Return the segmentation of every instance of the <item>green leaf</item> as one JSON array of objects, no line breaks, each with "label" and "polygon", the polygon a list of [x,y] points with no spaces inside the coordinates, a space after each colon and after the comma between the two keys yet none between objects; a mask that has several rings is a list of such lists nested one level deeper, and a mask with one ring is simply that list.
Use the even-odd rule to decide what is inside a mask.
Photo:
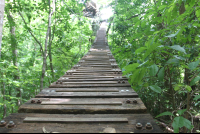
[{"label": "green leaf", "polygon": [[141,47],[135,51],[135,54],[140,53],[147,49],[146,47]]},{"label": "green leaf", "polygon": [[175,65],[179,64],[179,60],[175,58],[174,59],[170,59],[165,63],[168,64],[175,64]]},{"label": "green leaf", "polygon": [[174,34],[172,34],[164,37],[170,37],[168,38],[174,37],[179,33],[180,29]]},{"label": "green leaf", "polygon": [[171,112],[165,112],[163,113],[162,113],[156,116],[155,118],[157,118],[161,116],[167,115],[174,116]]},{"label": "green leaf", "polygon": [[[145,53],[142,59],[143,61],[148,55],[149,57],[149,54],[153,51],[160,45],[162,44],[156,43],[155,43],[149,47]],[[146,44],[145,43],[145,45],[146,45]]]},{"label": "green leaf", "polygon": [[164,78],[164,67],[160,69],[158,74],[158,78],[161,82]]},{"label": "green leaf", "polygon": [[184,110],[179,110],[177,111],[179,115],[181,115],[186,111],[188,110],[186,109],[182,109]]},{"label": "green leaf", "polygon": [[131,83],[136,82],[137,82],[138,78],[140,74],[140,69],[136,69],[138,70],[134,71],[133,75],[131,77]]},{"label": "green leaf", "polygon": [[177,91],[182,89],[184,85],[180,84],[176,84],[174,87],[174,90]]},{"label": "green leaf", "polygon": [[135,70],[140,64],[138,63],[135,63],[131,64],[125,67],[125,70],[127,70],[122,73],[125,74],[126,74],[131,72]]},{"label": "green leaf", "polygon": [[185,87],[189,92],[193,90],[192,89],[190,86],[186,85]]},{"label": "green leaf", "polygon": [[153,86],[149,86],[151,90],[152,89],[154,92],[161,93],[161,88],[160,87],[156,85],[151,85]]},{"label": "green leaf", "polygon": [[195,100],[195,101],[199,99],[200,99],[200,95],[196,96],[195,97],[193,100]]},{"label": "green leaf", "polygon": [[138,82],[139,83],[142,79],[144,76],[146,72],[146,68],[141,68],[140,75],[139,75],[137,80]]},{"label": "green leaf", "polygon": [[195,77],[190,83],[190,87],[191,86],[195,85],[196,82],[200,80],[200,76]]},{"label": "green leaf", "polygon": [[190,70],[194,70],[198,65],[199,64],[199,60],[198,60],[195,62],[188,63],[190,64],[188,66]]},{"label": "green leaf", "polygon": [[186,54],[185,49],[179,45],[173,45],[175,46],[170,46],[170,48],[171,48],[178,51],[182,52]]},{"label": "green leaf", "polygon": [[156,64],[155,64],[151,66],[150,66],[149,70],[150,68],[150,76],[155,76],[157,74],[158,70],[158,68]]},{"label": "green leaf", "polygon": [[196,15],[199,21],[200,21],[200,10],[196,10]]},{"label": "green leaf", "polygon": [[179,132],[179,128],[183,127],[184,126],[189,129],[192,129],[194,127],[192,126],[190,121],[186,119],[181,116],[178,117],[175,117],[173,122],[172,125],[174,129],[174,133],[178,133]]}]

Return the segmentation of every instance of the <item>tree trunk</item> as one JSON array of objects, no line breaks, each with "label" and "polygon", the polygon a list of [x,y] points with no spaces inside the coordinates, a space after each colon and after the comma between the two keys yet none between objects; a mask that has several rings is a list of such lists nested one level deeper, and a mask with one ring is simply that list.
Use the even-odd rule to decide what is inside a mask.
[{"label": "tree trunk", "polygon": [[5,84],[4,81],[2,87],[3,85],[3,97],[4,95],[3,99],[4,103],[3,109],[4,108],[3,114],[3,118],[5,118],[7,113],[7,107],[5,103],[6,99],[5,94]]},{"label": "tree trunk", "polygon": [[[50,13],[48,19],[48,26],[47,30],[45,43],[45,47],[43,55],[43,61],[42,72],[40,84],[40,92],[43,88],[44,77],[45,75],[46,69],[46,65],[47,51],[48,44],[49,34],[51,27],[51,17],[54,12],[54,11]],[[49,0],[49,10],[51,10],[51,3],[50,5],[51,1]],[[55,0],[52,1],[55,2]]]},{"label": "tree trunk", "polygon": [[[5,11],[7,12],[7,16],[10,28],[10,32],[11,44],[12,53],[13,65],[16,67],[17,73],[14,74],[14,80],[18,81],[20,79],[19,74],[17,59],[17,44],[15,32],[15,25],[13,16],[8,12],[10,11]],[[21,99],[17,99],[19,100],[18,101],[17,105],[20,106],[22,104],[21,100],[22,95],[21,97],[21,91],[19,87],[16,88],[17,92],[17,95],[15,96]]]},{"label": "tree trunk", "polygon": [[[54,40],[54,35],[55,29],[56,21],[55,19],[55,23],[53,31],[53,36],[51,36],[51,28],[50,26],[49,39],[49,54],[50,66],[52,74],[53,80],[55,78],[54,74],[52,57],[51,51],[52,47],[51,49],[53,38]],[[55,12],[56,8],[56,0],[54,3],[54,0],[53,1],[53,12]],[[51,10],[49,7],[49,14],[51,14]],[[50,5],[49,6],[50,8]],[[56,17],[55,18],[56,20]]]},{"label": "tree trunk", "polygon": [[0,0],[0,60],[1,58],[1,45],[2,37],[3,27],[3,23],[4,13],[5,1],[4,0]]}]

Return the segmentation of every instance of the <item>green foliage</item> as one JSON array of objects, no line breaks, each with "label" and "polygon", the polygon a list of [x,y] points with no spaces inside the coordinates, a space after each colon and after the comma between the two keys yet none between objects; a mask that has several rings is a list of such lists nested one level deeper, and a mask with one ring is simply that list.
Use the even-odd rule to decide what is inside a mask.
[{"label": "green foliage", "polygon": [[[182,116],[181,115],[187,110],[185,109],[181,110],[179,110],[176,112],[180,115],[179,116],[174,118],[173,121],[172,125],[174,129],[174,133],[179,133],[179,128],[183,127],[184,126],[190,130],[194,127],[192,126],[190,121],[186,119]],[[162,113],[157,116],[156,117],[156,118],[167,115],[174,116],[171,112],[166,112]]]},{"label": "green foliage", "polygon": [[150,89],[151,89],[156,92],[158,93],[162,93],[160,92],[162,91],[160,87],[156,85],[152,85],[151,87],[150,85]]},{"label": "green foliage", "polygon": [[[149,1],[151,0],[137,1],[132,0],[124,1],[117,1],[116,7],[114,1],[110,4],[116,13],[109,36],[110,47],[119,65],[123,72],[123,74],[127,76],[132,87],[139,95],[152,115],[156,116],[160,114],[160,111],[173,111],[177,108],[182,108],[186,103],[188,99],[186,93],[189,94],[190,103],[188,107],[192,107],[194,111],[199,111],[198,102],[192,103],[191,99],[194,93],[197,93],[200,85],[199,82],[200,78],[199,61],[200,56],[199,37],[200,33],[198,29],[200,28],[199,22],[200,20],[199,0],[191,0],[187,1],[177,0]],[[179,122],[183,118],[176,118],[175,122]],[[188,124],[186,124],[174,123],[180,126]],[[128,46],[127,44],[133,44]]]},{"label": "green foliage", "polygon": [[156,118],[166,115],[175,116],[170,112],[166,112],[162,113],[156,116],[155,118]]},{"label": "green foliage", "polygon": [[179,133],[179,128],[183,127],[184,126],[190,130],[194,127],[192,126],[190,121],[181,116],[177,117],[175,117],[173,122],[172,125],[174,129],[174,133]]},{"label": "green foliage", "polygon": [[[41,47],[44,49],[44,47],[48,25],[49,7],[48,1],[23,1],[25,0],[11,1],[7,0],[5,7],[4,28],[2,44],[2,53],[0,61],[0,119],[3,117],[4,105],[6,105],[7,109],[6,115],[17,111],[18,107],[18,100],[25,102],[40,92],[40,83],[43,59],[42,54]],[[44,80],[44,87],[47,87],[65,73],[69,69],[78,62],[81,57],[87,52],[91,45],[90,40],[94,40],[92,28],[92,19],[83,16],[82,12],[84,5],[75,1],[64,1],[76,13],[81,15],[76,16],[69,8],[58,1],[56,3],[56,12],[52,15],[51,36],[52,43],[51,48],[53,71],[50,66],[49,51],[47,57],[47,67]],[[12,27],[15,27],[15,36],[11,35],[10,31]],[[13,52],[15,48],[17,54],[15,56]],[[21,97],[17,97],[21,91]],[[50,8],[53,9],[53,3]],[[9,14],[12,16],[9,19]],[[14,63],[16,60],[17,66]],[[15,42],[12,42],[14,38]],[[54,77],[52,74],[54,71]],[[33,34],[32,36],[29,31]],[[40,46],[38,42],[42,45]],[[22,18],[20,15],[21,12]]]}]

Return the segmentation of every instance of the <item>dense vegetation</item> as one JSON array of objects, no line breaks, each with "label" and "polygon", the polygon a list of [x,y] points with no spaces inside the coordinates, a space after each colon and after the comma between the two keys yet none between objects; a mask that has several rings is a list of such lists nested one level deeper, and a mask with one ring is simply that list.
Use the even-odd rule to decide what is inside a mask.
[{"label": "dense vegetation", "polygon": [[3,32],[2,47],[0,63],[0,119],[14,112],[17,112],[18,107],[23,103],[33,97],[44,88],[49,86],[53,82],[57,80],[61,76],[77,62],[88,50],[95,37],[93,36],[92,25],[92,19],[84,17],[82,11],[84,9],[84,5],[74,0],[67,1],[43,0],[32,1],[16,0],[6,0],[5,5],[4,23]]},{"label": "dense vegetation", "polygon": [[[200,116],[200,92],[199,88],[200,72],[199,66],[200,58],[200,40],[199,36],[200,34],[199,30],[200,26],[200,0],[120,0],[116,0],[111,3],[115,14],[110,20],[110,24],[114,25],[110,29],[109,43],[120,67],[122,68],[123,74],[127,76],[134,90],[137,91],[150,112],[154,117],[156,116],[161,121],[173,127],[175,132],[179,132],[179,127],[181,131],[187,132],[188,127],[188,131],[199,132],[199,121],[198,117]],[[171,122],[169,117],[173,117]]]}]

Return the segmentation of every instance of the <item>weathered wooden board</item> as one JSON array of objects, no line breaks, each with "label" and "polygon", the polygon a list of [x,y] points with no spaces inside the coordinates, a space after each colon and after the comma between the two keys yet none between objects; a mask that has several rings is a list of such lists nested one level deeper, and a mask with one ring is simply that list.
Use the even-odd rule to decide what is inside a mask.
[{"label": "weathered wooden board", "polygon": [[77,69],[80,70],[91,70],[89,69],[94,70],[111,70],[113,68],[109,67],[111,68],[102,68],[88,67],[81,67],[81,66]]},{"label": "weathered wooden board", "polygon": [[72,79],[85,79],[98,78],[116,78],[123,79],[121,78],[126,79],[124,78],[128,79],[126,77],[120,76],[116,76],[116,74],[114,74],[109,76],[101,75],[83,75],[74,76],[72,75],[60,77],[63,78],[67,79],[65,78]]},{"label": "weathered wooden board", "polygon": [[74,73],[70,74],[66,75],[68,74],[63,75],[63,77],[68,76],[66,77],[71,76],[73,75],[76,76],[87,75],[85,76],[91,75],[98,76],[96,75],[103,76],[120,76],[123,74],[115,74],[115,72],[105,72],[107,73],[99,72],[92,72],[88,73]]},{"label": "weathered wooden board", "polygon": [[[44,128],[49,132],[71,133],[102,133],[104,129],[110,127],[115,129],[117,133],[163,133],[163,132],[159,127],[151,116],[150,114],[98,114],[94,115],[89,114],[83,115],[84,114],[79,115],[69,114],[35,114],[29,113],[31,114],[22,113],[18,113],[16,114],[12,114],[5,118],[4,120],[7,122],[11,121],[10,120],[14,121],[15,124],[16,122],[16,127],[11,129],[5,128],[7,127],[1,128],[0,129],[0,133],[43,133],[43,128]],[[125,123],[105,123],[107,122],[101,123],[41,123],[25,123],[23,122],[26,117],[47,118],[127,118],[129,122]],[[147,123],[151,123],[154,129],[150,130],[145,129],[146,122]],[[143,125],[143,129],[139,130],[138,131],[135,127],[136,123],[140,123]]]},{"label": "weathered wooden board", "polygon": [[113,59],[111,58],[107,57],[109,58],[90,58],[92,59],[88,58],[83,58],[80,60],[85,60],[85,62],[91,62],[89,61],[94,62],[98,62],[99,61],[104,62],[108,62],[109,64],[109,59]]},{"label": "weathered wooden board", "polygon": [[[26,104],[21,105],[18,111],[20,113],[36,113],[59,114],[117,114],[115,113],[121,114],[125,114],[132,113],[130,114],[136,113],[134,114],[139,113],[139,114],[148,112],[147,111],[147,110],[141,99],[137,98],[132,99],[132,98],[104,98],[106,99],[101,98],[97,99],[98,98],[70,98],[66,99],[58,98],[33,98],[29,101],[25,103]],[[35,100],[37,103],[37,100],[44,101],[59,102],[57,101],[63,102],[67,102],[65,101],[76,103],[77,101],[77,103],[81,101],[84,102],[106,102],[104,101],[111,102],[122,102],[122,105],[63,105],[44,105],[35,103],[31,103],[31,100],[33,100]],[[132,102],[126,104],[126,100],[128,99]],[[138,103],[136,104],[133,103],[133,100],[137,100]]]},{"label": "weathered wooden board", "polygon": [[[121,84],[119,83],[117,82],[119,81],[98,81],[92,82],[94,81],[85,81],[87,82],[82,81],[84,82],[80,81],[78,82],[63,82],[63,85],[74,84]],[[125,82],[127,83],[126,80]]]},{"label": "weathered wooden board", "polygon": [[45,117],[47,118],[41,117],[26,117],[23,122],[28,123],[41,123],[39,122],[48,123],[128,123],[128,119],[126,118],[57,118]]},{"label": "weathered wooden board", "polygon": [[117,71],[117,72],[121,72],[121,70],[112,70],[114,69],[110,70],[112,69],[108,70],[99,70],[95,69],[95,70],[92,69],[88,70],[90,69],[86,70],[80,70],[76,69],[78,70],[68,70],[67,73],[74,73],[72,74],[77,73],[89,73],[98,72],[109,73],[113,73]]},{"label": "weathered wooden board", "polygon": [[37,95],[36,96],[36,97],[41,98],[129,98],[133,97],[134,98],[138,97],[138,94],[134,92],[42,92]]},{"label": "weathered wooden board", "polygon": [[48,87],[53,88],[85,88],[88,87],[86,88],[97,87],[117,87],[115,86],[120,87],[130,87],[132,86],[128,83],[122,83],[124,84],[117,83],[119,84],[67,84],[69,85],[61,84],[53,84]]},{"label": "weathered wooden board", "polygon": [[61,92],[59,91],[68,92],[136,92],[130,87],[101,87],[103,88],[99,87],[94,87],[90,88],[46,88],[41,91],[44,92]]},{"label": "weathered wooden board", "polygon": [[118,78],[102,78],[94,79],[96,78],[92,79],[87,78],[89,79],[72,79],[66,78],[68,79],[63,78],[59,78],[61,79],[58,79],[58,81],[66,82],[73,81],[120,81],[118,80],[122,81],[125,80],[123,81],[128,81],[128,79],[126,78],[120,78],[122,79]]},{"label": "weathered wooden board", "polygon": [[122,102],[112,102],[108,101],[94,102],[82,102],[84,101],[76,102],[69,102],[68,100],[64,101],[65,100],[59,101],[61,100],[57,101],[44,101],[40,104],[45,105],[122,105]]},{"label": "weathered wooden board", "polygon": [[85,89],[79,88],[81,89],[56,89],[56,92],[119,92],[119,90],[117,89],[88,89],[90,88]]}]

